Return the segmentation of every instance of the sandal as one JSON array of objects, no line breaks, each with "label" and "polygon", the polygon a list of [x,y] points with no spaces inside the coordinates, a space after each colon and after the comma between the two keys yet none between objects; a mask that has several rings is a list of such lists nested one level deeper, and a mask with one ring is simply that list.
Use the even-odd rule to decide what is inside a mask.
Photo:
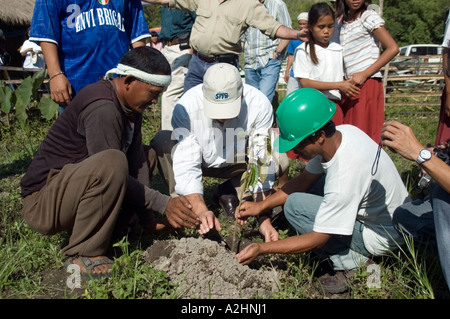
[{"label": "sandal", "polygon": [[81,263],[84,270],[80,268],[80,272],[82,276],[86,279],[98,279],[112,276],[110,271],[103,273],[93,273],[94,268],[101,265],[108,264],[114,264],[113,260],[107,257],[104,257],[98,260],[92,261],[88,257],[80,256],[74,256],[67,259],[64,264],[65,268],[72,264],[75,264],[74,261],[76,259]]}]

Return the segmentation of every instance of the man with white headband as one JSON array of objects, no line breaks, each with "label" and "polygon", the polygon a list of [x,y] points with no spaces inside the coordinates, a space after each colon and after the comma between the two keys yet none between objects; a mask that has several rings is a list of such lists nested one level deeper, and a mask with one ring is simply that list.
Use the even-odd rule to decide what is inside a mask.
[{"label": "man with white headband", "polygon": [[[21,182],[21,193],[24,199],[22,214],[29,227],[43,234],[50,235],[64,231],[72,231],[68,244],[61,251],[68,258],[66,265],[74,264],[80,267],[81,274],[94,278],[110,274],[112,261],[106,255],[111,240],[122,220],[128,221],[130,215],[137,215],[143,228],[149,231],[158,231],[170,225],[176,228],[197,226],[198,222],[185,197],[172,198],[149,188],[151,171],[154,166],[148,164],[156,161],[151,152],[145,154],[141,136],[142,114],[149,105],[157,102],[159,96],[171,82],[170,66],[165,57],[157,50],[145,46],[130,50],[121,59],[117,67],[106,74],[105,78],[82,89],[74,98],[67,109],[58,117],[45,138]],[[164,214],[167,219],[155,217],[155,213]]]}]

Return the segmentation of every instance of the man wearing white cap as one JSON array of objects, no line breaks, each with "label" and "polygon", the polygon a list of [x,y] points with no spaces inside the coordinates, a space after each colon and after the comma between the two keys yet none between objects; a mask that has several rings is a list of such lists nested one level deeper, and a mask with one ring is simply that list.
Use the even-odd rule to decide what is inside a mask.
[{"label": "man wearing white cap", "polygon": [[[193,211],[200,219],[201,224],[199,230],[202,235],[214,228],[220,231],[220,224],[212,211],[206,206],[203,195],[202,177],[206,176],[228,179],[222,185],[220,193],[230,196],[225,199],[235,198],[228,213],[234,217],[234,209],[238,204],[236,194],[240,194],[240,181],[242,173],[247,169],[247,160],[254,163],[258,159],[269,166],[267,178],[257,183],[251,191],[255,200],[260,200],[273,187],[278,172],[285,172],[289,165],[287,157],[267,154],[267,148],[273,122],[272,105],[265,95],[254,87],[242,83],[238,69],[227,63],[219,63],[210,67],[205,73],[204,82],[187,91],[180,99],[174,110],[172,118],[173,131],[159,131],[149,145],[155,149],[159,162],[159,170],[168,185],[171,196],[184,195],[189,200]],[[269,222],[267,216],[263,216],[259,221],[268,227],[262,227],[262,234],[267,237],[279,235]]]},{"label": "man wearing white cap", "polygon": [[55,122],[40,147],[21,182],[23,205],[22,215],[30,228],[43,234],[48,235],[71,230],[69,242],[62,250],[63,255],[68,256],[67,265],[76,264],[85,277],[94,278],[108,275],[111,270],[112,260],[105,256],[119,218],[128,218],[127,212],[136,213],[143,227],[151,231],[162,229],[168,222],[158,223],[154,212],[164,213],[169,223],[175,228],[188,226],[195,227],[198,222],[185,197],[172,198],[149,188],[149,169],[143,147],[141,134],[142,114],[149,105],[157,102],[159,96],[171,82],[171,68],[165,57],[159,51],[149,47],[142,46],[128,51],[121,59],[116,68],[109,71],[105,78],[80,90],[68,107]]}]

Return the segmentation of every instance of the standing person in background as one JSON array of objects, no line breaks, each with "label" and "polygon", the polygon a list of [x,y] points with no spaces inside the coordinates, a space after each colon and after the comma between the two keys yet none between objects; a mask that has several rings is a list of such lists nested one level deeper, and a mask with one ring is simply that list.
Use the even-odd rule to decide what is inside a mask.
[{"label": "standing person in background", "polygon": [[151,37],[150,42],[147,43],[147,46],[151,46],[151,47],[156,49],[159,51],[161,51],[162,47],[162,42],[160,41],[158,33],[155,31],[151,31],[150,33]]},{"label": "standing person in background", "polygon": [[9,65],[11,58],[10,54],[5,50],[3,46],[6,41],[6,37],[5,37],[2,29],[0,29],[0,66],[2,66]]},{"label": "standing person in background", "polygon": [[441,107],[440,112],[439,123],[435,143],[435,145],[450,141],[450,53],[449,55],[450,47],[450,19],[449,8],[446,12],[445,35],[442,45],[443,49],[442,53],[443,61],[442,60],[443,68],[443,72],[445,84],[443,90],[441,98]]},{"label": "standing person in background", "polygon": [[[384,122],[384,94],[382,76],[380,69],[396,56],[399,50],[397,44],[385,27],[385,23],[378,13],[370,9],[371,0],[338,0],[336,16],[342,18],[342,26],[340,32],[340,44],[343,48],[344,70],[348,78],[361,89],[358,95],[350,98],[345,98],[343,102],[344,123],[355,125],[364,131],[376,142],[380,141],[381,128]],[[380,56],[379,42],[385,48]]]},{"label": "standing person in background", "polygon": [[342,24],[341,22],[342,18],[343,17],[340,17],[336,16],[337,6],[337,2],[338,1],[334,0],[329,1],[332,3],[334,12],[335,12],[335,26],[334,31],[330,39],[330,42],[333,42],[340,43],[339,35]]},{"label": "standing person in background", "polygon": [[336,111],[332,119],[336,125],[340,125],[344,123],[341,99],[341,92],[347,96],[352,97],[359,93],[359,88],[353,84],[350,80],[345,80],[344,76],[342,52],[342,47],[337,43],[329,41],[334,29],[335,16],[333,11],[327,3],[320,2],[313,5],[308,14],[308,24],[309,30],[308,41],[300,45],[296,50],[293,69],[295,78],[300,81],[300,86],[312,88],[319,90],[330,100],[336,104]]},{"label": "standing person in background", "polygon": [[[23,68],[40,69],[45,69],[45,60],[42,51],[41,47],[28,39],[25,40],[20,49],[21,55],[25,57],[23,64]],[[29,38],[30,31],[29,28],[27,34]]]},{"label": "standing person in background", "polygon": [[[288,46],[287,51],[288,56],[286,69],[284,79],[287,84],[287,90],[286,95],[287,95],[295,90],[300,88],[300,84],[298,80],[294,77],[293,68],[292,68],[294,57],[295,49],[301,44],[307,40],[307,36],[298,40],[291,40]],[[308,12],[301,12],[297,18],[298,22],[299,30],[308,30]]]},{"label": "standing person in background", "polygon": [[30,32],[30,40],[40,43],[47,65],[49,78],[51,98],[60,105],[60,112],[67,106],[75,94],[86,85],[96,82],[110,69],[116,66],[122,56],[132,47],[145,46],[145,39],[150,36],[140,1],[129,0],[119,1],[84,0],[75,2],[68,0],[36,0]]},{"label": "standing person in background", "polygon": [[[254,27],[249,27],[242,37],[244,45],[245,75],[245,82],[250,85],[258,89],[266,95],[272,103],[282,64],[285,57],[285,49],[289,44],[289,40],[272,39],[268,36],[264,34],[258,29]],[[260,3],[264,5],[268,13],[272,15],[278,22],[285,26],[291,26],[292,22],[286,4],[281,0],[259,0]]]},{"label": "standing person in background", "polygon": [[284,26],[273,18],[262,4],[257,1],[226,0],[144,0],[144,2],[164,4],[169,4],[169,8],[187,11],[196,12],[197,16],[191,33],[190,44],[193,49],[193,54],[186,77],[184,92],[197,85],[203,83],[203,77],[207,69],[215,63],[229,63],[239,68],[239,55],[242,51],[241,38],[249,26],[256,27],[272,39],[278,38],[287,39],[298,39],[306,33]]},{"label": "standing person in background", "polygon": [[172,130],[171,120],[174,107],[184,91],[184,84],[189,65],[192,55],[192,50],[189,44],[189,40],[193,24],[194,24],[196,15],[194,12],[188,12],[175,9],[169,9],[168,4],[161,7],[161,27],[160,38],[163,43],[163,47],[162,52],[169,62],[172,70],[172,81],[165,92],[162,94],[161,103],[161,130]]}]

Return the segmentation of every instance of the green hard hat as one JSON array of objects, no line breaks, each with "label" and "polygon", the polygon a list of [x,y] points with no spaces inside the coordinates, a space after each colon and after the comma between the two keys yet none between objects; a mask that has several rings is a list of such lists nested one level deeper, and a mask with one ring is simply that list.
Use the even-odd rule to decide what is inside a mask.
[{"label": "green hard hat", "polygon": [[326,124],[333,116],[336,110],[336,104],[328,99],[322,92],[312,88],[300,88],[287,95],[280,104],[276,112],[277,123],[279,128],[280,134],[277,138],[274,146],[277,151],[281,153],[287,152],[295,147],[305,138],[316,132]]}]

